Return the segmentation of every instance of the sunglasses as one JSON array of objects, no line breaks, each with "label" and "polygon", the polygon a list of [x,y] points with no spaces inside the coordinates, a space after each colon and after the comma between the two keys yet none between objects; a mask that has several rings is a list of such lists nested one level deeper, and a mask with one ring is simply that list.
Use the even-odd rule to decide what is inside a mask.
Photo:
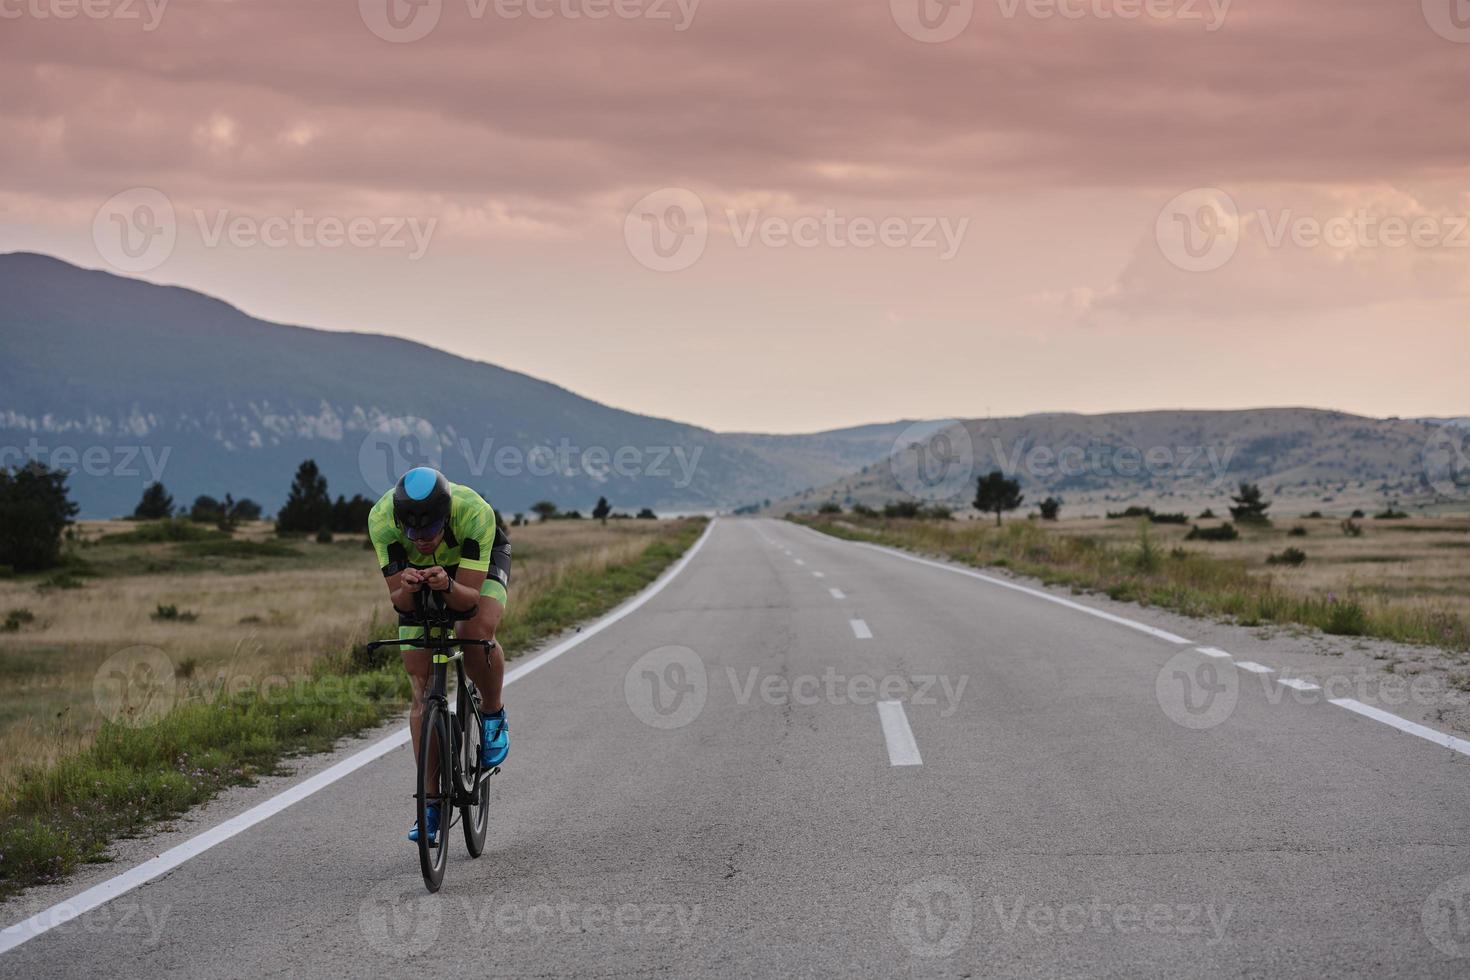
[{"label": "sunglasses", "polygon": [[405,533],[411,539],[417,541],[430,540],[436,537],[442,532],[445,522],[443,518],[435,523],[421,527],[405,527]]}]

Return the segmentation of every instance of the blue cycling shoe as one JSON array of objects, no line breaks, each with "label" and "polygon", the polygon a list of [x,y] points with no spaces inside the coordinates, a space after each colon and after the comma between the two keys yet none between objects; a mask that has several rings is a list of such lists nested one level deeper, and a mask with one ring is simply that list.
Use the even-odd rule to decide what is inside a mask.
[{"label": "blue cycling shoe", "polygon": [[[437,840],[439,829],[439,807],[437,804],[427,807],[427,820],[429,835],[429,842],[432,846]],[[408,840],[415,842],[419,842],[419,829],[417,821],[408,834]]]},{"label": "blue cycling shoe", "polygon": [[482,756],[483,764],[487,767],[499,766],[506,760],[509,748],[509,731],[504,707],[497,712],[484,714]]}]

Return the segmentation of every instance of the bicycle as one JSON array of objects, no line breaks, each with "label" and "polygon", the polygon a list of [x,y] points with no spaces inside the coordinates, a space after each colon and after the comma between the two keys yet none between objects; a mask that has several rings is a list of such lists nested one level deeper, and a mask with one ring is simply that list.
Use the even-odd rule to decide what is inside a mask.
[{"label": "bicycle", "polygon": [[[432,651],[433,670],[425,697],[419,744],[416,792],[420,865],[426,886],[432,894],[440,889],[447,864],[447,836],[453,825],[452,811],[457,809],[470,856],[477,859],[483,852],[488,826],[489,778],[500,771],[499,766],[485,767],[481,756],[483,723],[480,695],[464,671],[462,646],[481,646],[488,652],[494,641],[457,639],[453,634],[454,622],[474,616],[474,609],[460,613],[445,606],[439,595],[423,588],[414,594],[415,617],[424,630],[424,637],[375,641],[367,645],[370,650],[391,646],[408,646]],[[450,713],[447,694],[448,666],[452,661],[457,669],[456,710]],[[426,834],[428,807],[439,804],[440,826],[434,842]],[[450,752],[439,752],[440,747],[448,745]]]}]

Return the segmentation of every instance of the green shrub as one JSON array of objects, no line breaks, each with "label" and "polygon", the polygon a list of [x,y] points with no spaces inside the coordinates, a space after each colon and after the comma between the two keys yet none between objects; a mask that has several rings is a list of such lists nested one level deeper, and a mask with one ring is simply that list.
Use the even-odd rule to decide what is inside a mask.
[{"label": "green shrub", "polygon": [[1340,528],[1345,536],[1354,537],[1361,537],[1363,533],[1363,527],[1350,517],[1341,521]]},{"label": "green shrub", "polygon": [[1383,511],[1375,514],[1373,519],[1380,520],[1391,520],[1406,519],[1409,515],[1405,512],[1397,510],[1390,506]]},{"label": "green shrub", "polygon": [[1308,536],[1307,529],[1301,525],[1295,525],[1288,532],[1288,536],[1293,537],[1304,537]]},{"label": "green shrub", "polygon": [[1153,513],[1149,518],[1152,523],[1163,524],[1174,524],[1183,525],[1189,523],[1187,515],[1183,513]]},{"label": "green shrub", "polygon": [[318,544],[330,544],[333,540],[333,533],[330,528],[324,527],[316,531],[315,540]]},{"label": "green shrub", "polygon": [[1299,566],[1307,560],[1307,556],[1301,549],[1290,547],[1277,554],[1268,555],[1267,563],[1273,565],[1280,565]]},{"label": "green shrub", "polygon": [[1367,626],[1367,617],[1363,608],[1355,601],[1338,601],[1329,596],[1330,608],[1327,622],[1322,627],[1327,634],[1358,636],[1365,633]]},{"label": "green shrub", "polygon": [[186,518],[169,518],[161,520],[142,523],[130,531],[104,535],[99,540],[99,544],[134,544],[188,542],[226,539],[229,535],[200,525]]},{"label": "green shrub", "polygon": [[1226,522],[1216,527],[1210,528],[1203,528],[1197,525],[1193,525],[1190,531],[1186,536],[1186,540],[1219,541],[1231,541],[1239,538],[1239,533],[1233,523]]},{"label": "green shrub", "polygon": [[918,518],[921,513],[921,506],[915,501],[900,501],[896,502],[885,503],[882,514],[886,518]]},{"label": "green shrub", "polygon": [[828,501],[819,506],[817,512],[820,514],[841,514],[842,510],[841,505],[832,501]]},{"label": "green shrub", "polygon": [[9,632],[18,631],[21,627],[34,621],[35,616],[29,609],[23,608],[11,609],[6,615],[3,626],[0,626],[0,631]]},{"label": "green shrub", "polygon": [[192,622],[198,619],[198,613],[193,611],[180,611],[176,605],[170,604],[158,604],[154,613],[151,614],[151,618],[157,621],[167,621]]}]

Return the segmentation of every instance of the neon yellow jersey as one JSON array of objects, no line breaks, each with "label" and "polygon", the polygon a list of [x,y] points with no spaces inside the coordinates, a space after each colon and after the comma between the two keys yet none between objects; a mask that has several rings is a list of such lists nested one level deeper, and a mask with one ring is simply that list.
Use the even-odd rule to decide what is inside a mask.
[{"label": "neon yellow jersey", "polygon": [[437,566],[488,572],[496,534],[496,515],[491,506],[475,491],[467,486],[449,483],[451,498],[450,516],[444,536],[432,556],[421,554],[397,525],[393,509],[393,490],[387,491],[371,509],[368,521],[368,531],[385,578],[391,576],[411,565],[420,568]]}]

